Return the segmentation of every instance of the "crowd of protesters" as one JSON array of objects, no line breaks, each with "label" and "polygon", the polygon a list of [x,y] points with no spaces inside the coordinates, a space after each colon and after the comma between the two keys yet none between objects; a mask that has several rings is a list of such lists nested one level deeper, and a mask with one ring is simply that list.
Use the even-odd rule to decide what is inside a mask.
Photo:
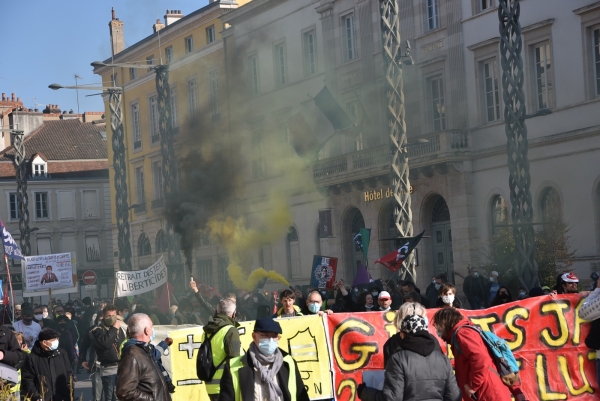
[{"label": "crowd of protesters", "polygon": [[[457,297],[457,290],[444,274],[434,276],[424,293],[411,281],[376,281],[353,287],[338,279],[331,291],[298,285],[275,292],[260,290],[205,297],[192,280],[189,293],[164,309],[142,297],[134,297],[131,303],[122,298],[111,302],[87,298],[62,303],[59,299],[51,306],[25,303],[15,306],[14,319],[6,319],[0,329],[0,361],[19,370],[20,384],[8,384],[12,400],[60,401],[72,400],[77,371],[91,373],[93,401],[138,400],[169,400],[176,389],[160,360],[173,342],[168,337],[156,345],[154,325],[204,325],[205,340],[212,343],[213,362],[217,368],[212,379],[205,381],[210,400],[308,399],[294,361],[277,345],[283,331],[275,319],[348,312],[396,312],[394,323],[398,330],[383,346],[386,377],[382,391],[359,384],[357,396],[363,400],[424,399],[456,400],[463,399],[496,400],[525,399],[518,383],[509,387],[500,382],[493,362],[480,336],[472,330],[458,330],[463,326],[472,325],[459,309],[477,309],[499,305],[516,300],[495,271],[485,281],[474,267],[463,284],[466,303]],[[581,308],[581,317],[593,321],[589,347],[598,350],[600,345],[594,338],[600,334],[600,289],[596,280],[593,290]],[[526,294],[519,290],[518,298],[578,292],[579,279],[572,273],[559,275],[555,288],[534,288]],[[237,328],[243,320],[255,320],[253,342],[248,350],[242,349]],[[427,330],[432,323],[440,337],[451,346],[455,357],[454,373],[438,342]],[[431,323],[427,319],[426,308],[438,308]],[[419,386],[426,381],[432,386]]]}]

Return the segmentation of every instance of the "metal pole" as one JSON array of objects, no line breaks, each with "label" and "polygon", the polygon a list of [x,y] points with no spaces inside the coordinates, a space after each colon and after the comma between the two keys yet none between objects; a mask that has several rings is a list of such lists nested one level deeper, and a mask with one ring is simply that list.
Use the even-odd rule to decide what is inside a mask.
[{"label": "metal pole", "polygon": [[118,232],[119,266],[120,270],[128,271],[132,269],[131,261],[130,228],[128,219],[129,215],[126,167],[122,104],[122,89],[108,89],[110,114],[110,121],[112,133],[113,165],[115,172],[114,183],[116,194],[116,221]]},{"label": "metal pole", "polygon": [[13,144],[15,151],[13,162],[15,168],[15,172],[17,185],[17,198],[19,214],[20,245],[22,254],[27,257],[31,254],[29,220],[27,184],[27,163],[24,142],[24,132],[20,130],[15,130],[12,132],[13,140]]},{"label": "metal pole", "polygon": [[[385,77],[387,86],[388,110],[388,115],[393,156],[392,161],[392,177],[394,189],[393,194],[395,202],[394,207],[394,217],[399,237],[413,237],[413,232],[410,189],[408,156],[406,151],[407,137],[406,133],[402,62],[400,29],[399,28],[400,21],[398,0],[381,0],[381,19],[384,65],[386,69]],[[404,271],[403,276],[416,280],[415,261],[412,252],[404,262],[403,267]]]},{"label": "metal pole", "polygon": [[531,180],[529,170],[527,128],[525,123],[526,115],[526,109],[523,88],[524,74],[523,70],[521,29],[519,21],[520,11],[519,0],[500,0],[498,10],[500,37],[500,58],[502,70],[502,82],[504,106],[505,131],[507,139],[507,148],[508,161],[512,227],[515,246],[515,266],[520,283],[528,290],[539,285],[538,268],[535,259],[536,254],[535,239],[535,234],[533,226],[533,207],[530,186]]},{"label": "metal pole", "polygon": [[[169,83],[169,65],[160,65],[155,67],[156,75],[156,84],[159,118],[159,125],[160,141],[162,158],[163,192],[164,200],[167,201],[171,196],[173,192],[173,186],[175,182],[175,173],[176,169],[175,162],[173,128],[171,104],[171,95]],[[166,233],[168,240],[168,259],[170,264],[181,264],[181,259],[177,238],[173,230],[171,222],[167,219]]]}]

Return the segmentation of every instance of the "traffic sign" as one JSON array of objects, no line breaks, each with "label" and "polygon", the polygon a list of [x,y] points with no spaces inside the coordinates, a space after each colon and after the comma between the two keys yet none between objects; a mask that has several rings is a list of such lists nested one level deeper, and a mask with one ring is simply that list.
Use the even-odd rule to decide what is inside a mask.
[{"label": "traffic sign", "polygon": [[82,278],[83,282],[88,285],[91,285],[95,283],[97,279],[97,276],[95,272],[90,270],[83,272]]},{"label": "traffic sign", "polygon": [[85,285],[85,290],[89,291],[93,291],[97,290],[97,285]]}]

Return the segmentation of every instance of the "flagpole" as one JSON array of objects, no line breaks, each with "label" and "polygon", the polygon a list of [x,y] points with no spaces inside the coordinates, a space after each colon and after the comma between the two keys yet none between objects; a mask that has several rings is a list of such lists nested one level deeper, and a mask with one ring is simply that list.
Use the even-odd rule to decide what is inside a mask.
[{"label": "flagpole", "polygon": [[14,324],[14,296],[12,282],[10,270],[8,262],[8,258],[6,254],[7,253],[4,253],[4,257],[6,265],[7,270],[7,274],[9,283],[9,287],[11,295],[11,305],[12,315],[11,319],[12,319]]}]

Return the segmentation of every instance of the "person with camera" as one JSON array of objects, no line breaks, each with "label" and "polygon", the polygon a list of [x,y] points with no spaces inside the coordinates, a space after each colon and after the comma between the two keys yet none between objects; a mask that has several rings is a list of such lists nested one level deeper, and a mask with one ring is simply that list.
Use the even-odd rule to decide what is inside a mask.
[{"label": "person with camera", "polygon": [[586,346],[592,349],[596,350],[597,379],[600,387],[600,279],[599,281],[600,276],[597,272],[593,272],[591,277],[595,282],[595,287],[592,292],[588,295],[580,309],[579,314],[581,318],[586,320],[591,321],[591,326],[590,331],[585,341]]}]

